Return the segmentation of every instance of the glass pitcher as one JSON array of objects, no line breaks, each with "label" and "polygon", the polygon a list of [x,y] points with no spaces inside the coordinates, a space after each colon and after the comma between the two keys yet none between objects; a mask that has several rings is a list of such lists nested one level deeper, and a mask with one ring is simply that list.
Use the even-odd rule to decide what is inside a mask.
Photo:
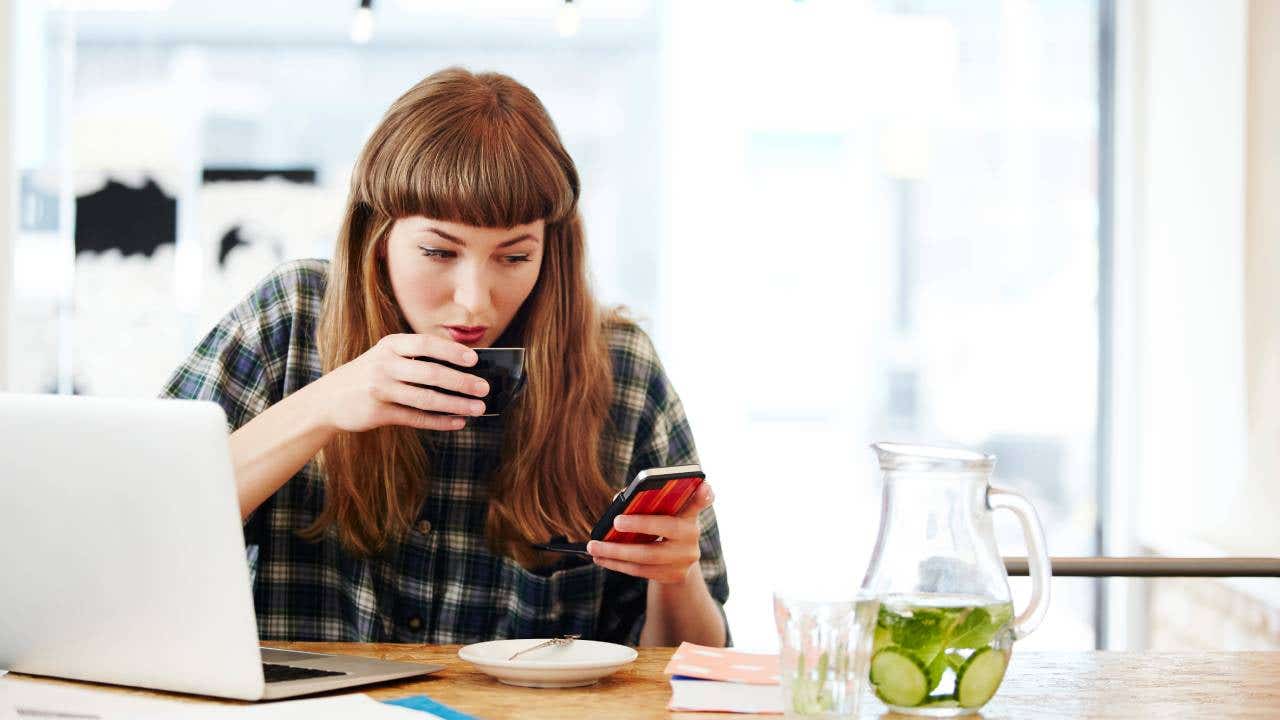
[{"label": "glass pitcher", "polygon": [[[868,677],[878,697],[893,710],[902,714],[945,717],[971,713],[984,705],[997,691],[1010,658],[1012,643],[1033,631],[1047,611],[1051,570],[1038,517],[1030,503],[1018,493],[990,485],[989,480],[996,457],[963,449],[879,443],[873,445],[884,477],[881,519],[877,541],[862,587],[864,593],[880,601]],[[1015,618],[1006,573],[991,524],[992,511],[1003,508],[1016,513],[1025,535],[1033,587],[1028,607]]]}]

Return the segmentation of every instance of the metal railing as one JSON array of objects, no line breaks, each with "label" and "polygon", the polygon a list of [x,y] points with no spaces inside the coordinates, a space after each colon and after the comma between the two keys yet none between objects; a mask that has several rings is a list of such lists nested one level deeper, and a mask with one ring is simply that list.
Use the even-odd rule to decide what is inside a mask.
[{"label": "metal railing", "polygon": [[[1280,578],[1280,558],[1265,557],[1051,557],[1052,576],[1059,577],[1260,577]],[[1006,569],[1010,576],[1026,576],[1028,572],[1027,557],[1004,557]]]}]

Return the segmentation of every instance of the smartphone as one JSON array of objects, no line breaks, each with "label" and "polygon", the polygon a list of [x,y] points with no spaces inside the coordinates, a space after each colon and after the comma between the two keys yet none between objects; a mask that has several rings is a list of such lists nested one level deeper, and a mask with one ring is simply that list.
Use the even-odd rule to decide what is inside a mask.
[{"label": "smartphone", "polygon": [[[623,514],[644,515],[677,515],[684,509],[706,477],[699,465],[684,465],[643,470],[622,490],[615,497],[592,530],[591,539],[610,542],[635,543],[653,542],[659,538],[648,534],[617,531],[613,525],[616,517]],[[547,543],[536,543],[533,547],[544,550],[587,556],[586,543],[571,543],[562,538],[554,538]]]}]

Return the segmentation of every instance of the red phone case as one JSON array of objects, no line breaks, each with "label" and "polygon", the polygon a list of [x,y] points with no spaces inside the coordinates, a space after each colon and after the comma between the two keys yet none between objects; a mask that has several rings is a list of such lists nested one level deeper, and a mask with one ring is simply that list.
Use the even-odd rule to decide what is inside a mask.
[{"label": "red phone case", "polygon": [[[628,543],[641,543],[655,541],[657,537],[649,534],[619,531],[613,528],[614,518],[623,514],[656,515],[676,515],[682,511],[706,477],[698,465],[687,465],[642,471],[624,490],[618,493],[592,530],[590,537],[595,540]],[[547,543],[535,543],[533,547],[544,550],[587,556],[585,543],[571,543],[558,536]]]},{"label": "red phone case", "polygon": [[619,531],[612,527],[613,517],[617,515],[676,515],[681,512],[704,479],[703,474],[699,472],[682,477],[650,478],[643,481],[640,488],[633,492],[621,511],[615,514],[606,512],[607,527],[601,540],[610,542],[637,543],[657,540],[656,536],[640,533]]}]

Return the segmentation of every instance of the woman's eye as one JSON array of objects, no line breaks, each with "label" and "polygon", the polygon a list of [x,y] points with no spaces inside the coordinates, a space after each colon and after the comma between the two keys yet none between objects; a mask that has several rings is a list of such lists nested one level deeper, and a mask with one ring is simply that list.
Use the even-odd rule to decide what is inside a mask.
[{"label": "woman's eye", "polygon": [[446,259],[454,257],[456,253],[452,251],[436,248],[420,247],[422,254],[427,257]]},{"label": "woman's eye", "polygon": [[511,264],[526,262],[530,262],[530,256],[527,254],[520,254],[518,255],[508,255],[504,257],[505,261]]}]

